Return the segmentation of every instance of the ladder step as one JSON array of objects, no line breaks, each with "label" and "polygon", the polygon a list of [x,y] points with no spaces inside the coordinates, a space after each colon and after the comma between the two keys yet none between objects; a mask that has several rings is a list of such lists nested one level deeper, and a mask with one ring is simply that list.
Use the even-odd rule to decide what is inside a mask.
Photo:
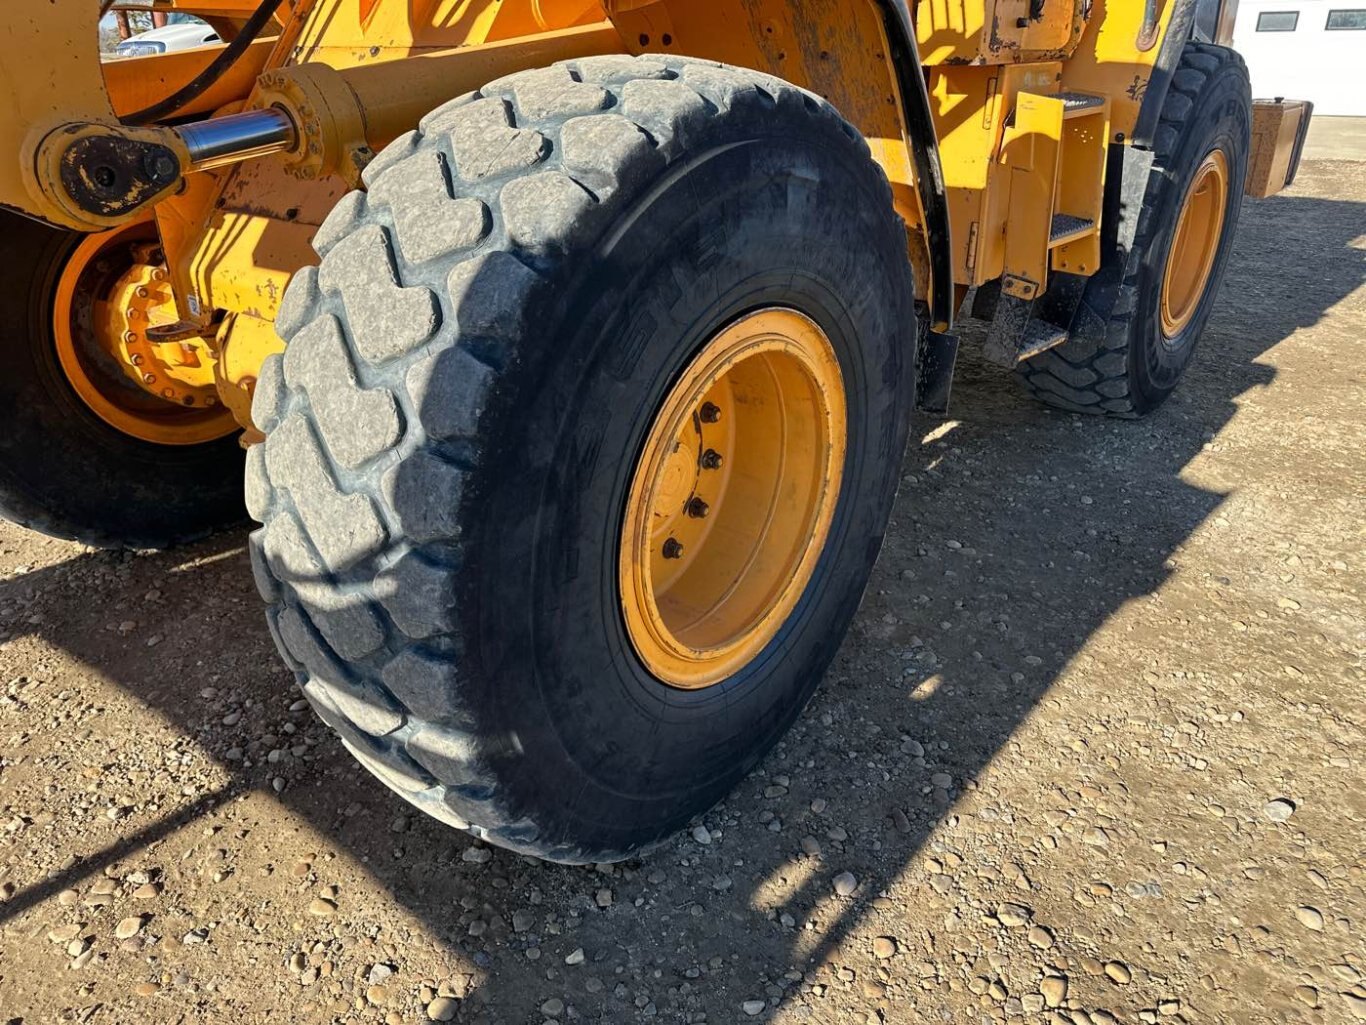
[{"label": "ladder step", "polygon": [[1052,218],[1048,248],[1052,249],[1090,234],[1095,228],[1095,221],[1091,219],[1078,217],[1059,213],[1055,213]]},{"label": "ladder step", "polygon": [[1016,360],[1021,362],[1066,342],[1069,336],[1068,331],[1055,325],[1035,319],[1029,322],[1020,341]]},{"label": "ladder step", "polygon": [[1105,105],[1105,98],[1101,96],[1076,92],[1063,92],[1056,96],[1064,102],[1064,118],[1081,116],[1091,113],[1098,113]]}]

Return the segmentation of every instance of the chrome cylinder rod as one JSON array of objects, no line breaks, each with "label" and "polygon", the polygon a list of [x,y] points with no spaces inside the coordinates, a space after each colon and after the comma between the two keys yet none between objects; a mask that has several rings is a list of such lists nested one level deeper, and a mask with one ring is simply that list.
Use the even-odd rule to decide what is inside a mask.
[{"label": "chrome cylinder rod", "polygon": [[187,147],[190,157],[189,171],[201,171],[292,148],[296,141],[296,130],[289,116],[277,107],[245,111],[174,128]]}]

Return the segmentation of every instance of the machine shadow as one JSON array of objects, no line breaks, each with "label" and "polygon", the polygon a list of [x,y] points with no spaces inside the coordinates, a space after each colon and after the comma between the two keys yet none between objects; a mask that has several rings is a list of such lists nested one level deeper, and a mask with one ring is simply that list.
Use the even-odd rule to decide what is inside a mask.
[{"label": "machine shadow", "polygon": [[[1238,396],[1269,383],[1275,372],[1259,358],[1366,282],[1366,253],[1352,245],[1366,233],[1366,205],[1291,196],[1248,204],[1222,299],[1185,386],[1158,415],[1138,423],[1119,423],[1060,414],[1041,408],[974,356],[970,323],[950,422],[917,422],[888,539],[853,629],[810,708],[762,768],[704,820],[709,842],[684,835],[641,863],[567,869],[496,851],[487,863],[464,858],[474,840],[407,810],[333,741],[319,742],[277,799],[353,858],[441,945],[443,955],[480,979],[458,1015],[461,1021],[528,1021],[547,996],[559,996],[585,1020],[612,1022],[653,1015],[676,1021],[701,1010],[738,1019],[742,1001],[764,999],[770,1017],[790,1003],[794,1017],[821,1017],[792,993],[828,979],[825,966],[873,907],[906,938],[935,926],[913,902],[891,906],[881,896],[922,850],[943,815],[1008,815],[983,801],[973,782],[1041,701],[1065,666],[1120,606],[1161,586],[1167,561],[1224,498],[1182,481],[1182,469],[1236,412]],[[43,880],[27,881],[0,910],[2,922],[242,792],[273,789],[267,741],[211,729],[200,689],[214,675],[263,710],[293,701],[291,674],[279,664],[259,608],[240,533],[165,554],[89,553],[53,571],[39,570],[0,584],[0,609],[22,610],[41,599],[45,613],[3,626],[0,640],[33,633],[89,664],[196,740],[231,773],[232,785]],[[153,588],[163,617],[190,620],[170,630],[156,661],[108,625]],[[1260,254],[1289,247],[1319,254],[1311,261],[1273,261]],[[835,896],[831,880],[844,871],[858,880],[852,897]],[[513,912],[539,900],[533,925],[513,927]],[[890,1011],[875,988],[847,998]],[[105,582],[95,603],[87,584],[93,573]],[[606,908],[594,896],[604,886],[614,891]]]}]

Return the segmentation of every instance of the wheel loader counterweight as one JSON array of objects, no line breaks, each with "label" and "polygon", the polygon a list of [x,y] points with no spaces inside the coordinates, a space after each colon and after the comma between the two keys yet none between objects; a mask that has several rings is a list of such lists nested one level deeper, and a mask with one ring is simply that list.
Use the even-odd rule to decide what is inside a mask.
[{"label": "wheel loader counterweight", "polygon": [[988,325],[984,353],[1047,404],[1079,412],[1142,416],[1173,391],[1209,318],[1244,194],[1270,195],[1293,179],[1309,105],[1252,100],[1222,0],[921,0],[494,0],[452,6],[427,0],[169,0],[161,6],[209,18],[223,44],[102,63],[90,4],[52,0],[4,22],[0,258],[12,270],[0,356],[0,513],[34,528],[96,544],[157,546],[204,535],[251,513],[251,564],[280,653],[313,706],[378,778],[430,814],[508,848],[564,862],[602,862],[642,853],[723,797],[785,732],[812,693],[857,609],[889,517],[913,407],[946,409],[957,348],[954,321],[967,295]]}]

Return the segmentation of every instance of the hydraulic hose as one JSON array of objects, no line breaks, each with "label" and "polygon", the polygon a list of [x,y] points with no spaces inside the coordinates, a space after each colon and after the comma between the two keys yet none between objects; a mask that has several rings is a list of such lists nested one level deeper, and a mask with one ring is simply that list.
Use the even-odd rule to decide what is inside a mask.
[{"label": "hydraulic hose", "polygon": [[122,122],[129,126],[145,125],[168,116],[203,93],[238,59],[258,36],[284,0],[264,0],[243,25],[241,30],[214,59],[211,63],[190,81],[169,96],[156,103],[123,117]]}]

